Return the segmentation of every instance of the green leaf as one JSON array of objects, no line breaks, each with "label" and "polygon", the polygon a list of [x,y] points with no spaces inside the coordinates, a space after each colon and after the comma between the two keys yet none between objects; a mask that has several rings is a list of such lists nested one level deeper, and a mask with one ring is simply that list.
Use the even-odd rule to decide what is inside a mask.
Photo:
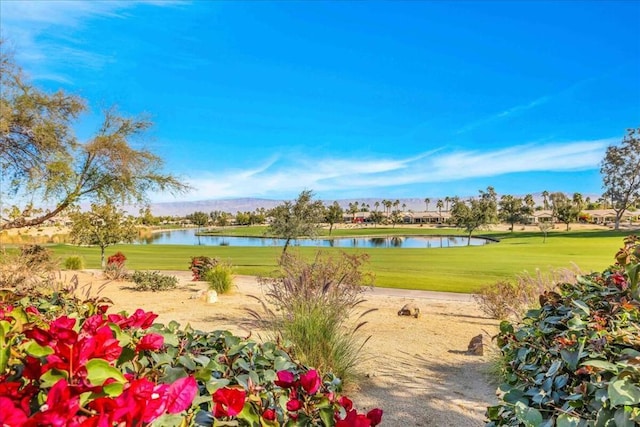
[{"label": "green leaf", "polygon": [[241,412],[237,415],[237,419],[247,421],[251,425],[259,425],[260,421],[260,417],[253,405],[249,402],[246,402]]},{"label": "green leaf", "polygon": [[551,377],[555,375],[558,371],[562,365],[562,362],[559,360],[555,360],[549,368],[545,374],[546,377]]},{"label": "green leaf", "polygon": [[165,414],[160,417],[156,419],[153,423],[154,426],[169,427],[180,427],[184,425],[184,416],[180,414]]},{"label": "green leaf", "polygon": [[608,390],[609,397],[612,406],[633,405],[640,404],[640,388],[629,380],[629,376],[624,378],[615,380],[609,383]]},{"label": "green leaf", "polygon": [[556,421],[556,427],[576,427],[578,426],[580,422],[580,418],[574,417],[564,413],[559,416],[558,417]]},{"label": "green leaf", "polygon": [[587,323],[582,320],[579,315],[575,315],[572,319],[567,322],[567,325],[570,330],[582,330],[586,328]]},{"label": "green leaf", "polygon": [[590,366],[598,368],[604,370],[610,371],[614,373],[618,373],[618,366],[613,363],[607,361],[601,360],[597,360],[593,359],[595,360],[589,360],[585,361],[580,364],[582,366]]},{"label": "green leaf", "polygon": [[10,355],[10,351],[11,347],[8,341],[6,334],[10,325],[7,321],[0,321],[0,373],[4,373],[7,367],[8,362]]},{"label": "green leaf", "polygon": [[321,409],[319,412],[320,417],[324,425],[327,426],[333,425],[335,424],[334,415],[334,411],[330,408],[324,408],[326,409]]},{"label": "green leaf", "polygon": [[574,305],[584,313],[584,314],[588,316],[590,314],[590,310],[586,303],[582,302],[584,301],[577,300],[573,300],[572,303]]},{"label": "green leaf", "polygon": [[124,387],[124,384],[116,382],[111,382],[113,383],[108,384],[103,387],[103,391],[107,396],[114,397],[118,396],[123,393],[122,392]]},{"label": "green leaf", "polygon": [[185,369],[176,367],[177,368],[170,367],[165,370],[165,374],[162,378],[162,382],[165,383],[172,383],[176,381],[176,380],[187,376],[188,375]]},{"label": "green leaf", "polygon": [[632,413],[633,409],[629,405],[624,407],[620,408],[615,412],[614,417],[615,422],[617,427],[633,427],[637,425],[632,419]]},{"label": "green leaf", "polygon": [[23,332],[23,325],[28,323],[28,317],[26,313],[22,307],[18,306],[14,306],[11,312],[8,313],[8,317],[12,317],[15,321],[11,329],[13,331]]},{"label": "green leaf", "polygon": [[575,370],[576,370],[579,358],[579,354],[580,354],[578,350],[571,351],[564,349],[560,351],[561,357],[565,362],[570,370],[574,371]]},{"label": "green leaf", "polygon": [[524,423],[526,427],[537,427],[541,424],[543,420],[542,415],[537,409],[529,407],[525,404],[521,402],[517,402],[515,405],[515,410],[516,418],[520,421]]},{"label": "green leaf", "polygon": [[36,341],[30,341],[30,343],[26,346],[25,351],[30,355],[37,358],[43,357],[54,353],[54,351],[51,347],[47,346],[40,346]]},{"label": "green leaf", "polygon": [[61,379],[68,379],[68,372],[55,369],[51,369],[43,374],[40,378],[41,388],[50,388]]},{"label": "green leaf", "polygon": [[127,382],[120,370],[109,365],[107,361],[103,359],[91,359],[86,363],[87,374],[87,378],[91,384],[99,386],[103,384],[107,379],[112,378],[122,383]]}]

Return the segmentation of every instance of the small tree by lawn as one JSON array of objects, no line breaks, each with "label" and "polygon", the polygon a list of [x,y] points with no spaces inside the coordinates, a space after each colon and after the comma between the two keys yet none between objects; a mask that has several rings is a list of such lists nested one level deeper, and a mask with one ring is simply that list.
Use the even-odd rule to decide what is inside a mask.
[{"label": "small tree by lawn", "polygon": [[615,230],[619,229],[620,221],[625,211],[632,207],[640,197],[640,128],[636,129],[629,129],[621,144],[618,146],[613,145],[608,147],[601,168],[601,173],[603,177],[604,198],[611,200],[613,208],[616,214],[615,225]]},{"label": "small tree by lawn", "polygon": [[489,226],[497,222],[497,195],[492,187],[488,187],[486,192],[481,190],[479,198],[473,198],[467,201],[462,200],[458,198],[454,198],[451,210],[451,220],[456,227],[463,229],[468,233],[468,245],[474,230]]},{"label": "small tree by lawn", "polygon": [[85,245],[92,245],[100,247],[101,253],[101,265],[103,270],[106,266],[105,257],[105,249],[109,246],[119,243],[130,243],[136,238],[137,234],[134,218],[126,215],[123,211],[119,210],[114,206],[110,204],[106,204],[102,205],[92,204],[89,212],[75,212],[71,214],[72,224],[70,235],[72,242]]},{"label": "small tree by lawn", "polygon": [[569,231],[569,226],[571,222],[577,222],[581,210],[581,206],[576,204],[573,200],[567,197],[564,193],[559,192],[557,193],[552,193],[550,196],[552,203],[553,216],[559,221],[566,224],[566,230]]},{"label": "small tree by lawn", "polygon": [[526,219],[527,215],[530,215],[532,212],[531,208],[526,204],[522,198],[518,198],[511,195],[503,195],[499,202],[499,218],[504,221],[510,224],[512,233],[514,230],[515,223],[522,222]]},{"label": "small tree by lawn", "polygon": [[196,211],[189,215],[187,215],[187,219],[188,219],[195,225],[199,228],[205,226],[209,223],[210,218],[208,214],[204,212],[200,211]]},{"label": "small tree by lawn", "polygon": [[289,201],[277,206],[271,210],[272,221],[267,230],[269,234],[285,239],[285,243],[282,254],[284,255],[292,239],[304,236],[307,237],[315,237],[324,218],[324,206],[321,201],[313,201],[313,192],[310,190],[305,190],[300,193],[297,199],[293,202]]},{"label": "small tree by lawn", "polygon": [[330,225],[329,232],[331,235],[334,224],[338,223],[343,221],[343,217],[344,213],[343,209],[340,206],[336,200],[331,205],[326,208],[325,220]]}]

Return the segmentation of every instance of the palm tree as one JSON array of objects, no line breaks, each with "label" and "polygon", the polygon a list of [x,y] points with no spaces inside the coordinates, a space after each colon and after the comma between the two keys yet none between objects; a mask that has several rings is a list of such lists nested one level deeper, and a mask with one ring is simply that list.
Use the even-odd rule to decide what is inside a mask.
[{"label": "palm tree", "polygon": [[543,206],[545,210],[548,210],[549,208],[549,202],[548,198],[549,196],[549,192],[545,190],[545,191],[542,192],[543,200]]},{"label": "palm tree", "polygon": [[380,204],[380,202],[376,201],[374,204],[374,208],[375,208],[374,212],[377,212],[379,208]]},{"label": "palm tree", "polygon": [[386,209],[387,215],[390,215],[391,208],[392,206],[392,202],[389,200],[383,200],[383,203]]},{"label": "palm tree", "polygon": [[581,209],[584,204],[584,202],[582,194],[577,192],[573,194],[572,200],[576,207],[580,208]]},{"label": "palm tree", "polygon": [[426,212],[428,212],[429,208],[428,210],[429,206],[430,200],[429,198],[425,198],[424,201],[426,205]]},{"label": "palm tree", "polygon": [[438,207],[439,217],[439,223],[442,223],[442,209],[444,206],[443,201],[440,199],[439,199],[436,204],[437,209]]},{"label": "palm tree", "polygon": [[448,197],[445,197],[446,206],[445,210],[448,211],[449,211],[449,204],[451,200],[451,198],[447,196]]},{"label": "palm tree", "polygon": [[525,205],[532,211],[535,206],[535,202],[532,195],[531,194],[527,194],[526,196],[525,194],[524,201]]},{"label": "palm tree", "polygon": [[406,204],[404,203],[403,202],[402,207],[403,212],[405,212],[406,208]]}]

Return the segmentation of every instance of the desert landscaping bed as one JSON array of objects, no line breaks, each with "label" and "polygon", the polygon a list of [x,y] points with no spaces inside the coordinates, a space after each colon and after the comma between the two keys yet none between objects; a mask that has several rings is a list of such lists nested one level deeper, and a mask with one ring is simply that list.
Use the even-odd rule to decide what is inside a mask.
[{"label": "desert landscaping bed", "polygon": [[[490,337],[496,333],[498,322],[485,316],[479,309],[470,295],[376,288],[365,294],[366,301],[361,309],[378,308],[364,318],[369,322],[361,329],[363,338],[371,336],[363,350],[362,376],[357,389],[350,392],[355,404],[363,410],[379,406],[385,411],[383,426],[484,426],[484,413],[487,406],[496,403],[495,388],[488,373],[491,356]],[[248,295],[261,297],[261,288],[254,276],[235,276],[233,291],[227,295],[220,295],[216,303],[209,303],[201,296],[207,285],[203,282],[193,282],[189,271],[165,272],[179,277],[180,283],[176,289],[162,292],[137,292],[131,282],[104,281],[100,272],[78,272],[80,284],[91,284],[94,294],[101,286],[100,295],[112,299],[115,311],[131,312],[140,307],[158,314],[158,322],[165,323],[174,320],[183,325],[190,324],[194,329],[209,330],[225,329],[243,337],[250,336],[258,340],[264,338],[264,331],[253,328],[246,308],[261,310],[260,302]],[[484,335],[485,351],[483,356],[466,354],[470,338],[480,334]],[[398,310],[409,302],[421,308],[420,318],[397,315]],[[67,281],[75,273],[67,272],[62,274]]]}]

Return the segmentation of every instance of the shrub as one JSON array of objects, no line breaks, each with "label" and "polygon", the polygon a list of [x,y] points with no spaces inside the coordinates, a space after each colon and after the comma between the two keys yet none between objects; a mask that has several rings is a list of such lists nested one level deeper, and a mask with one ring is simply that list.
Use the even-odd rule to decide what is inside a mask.
[{"label": "shrub", "polygon": [[229,264],[221,263],[214,267],[205,271],[203,279],[209,283],[210,289],[215,290],[219,294],[224,294],[229,292],[233,284],[232,268]]},{"label": "shrub", "polygon": [[105,277],[109,279],[116,280],[125,280],[128,276],[125,264],[127,257],[121,252],[116,252],[115,254],[108,257],[107,262],[104,273]]},{"label": "shrub", "polygon": [[193,280],[196,281],[203,280],[205,272],[213,268],[221,262],[218,259],[205,256],[197,256],[191,258],[190,269],[193,275]]},{"label": "shrub", "polygon": [[625,240],[625,246],[616,257],[617,263],[603,272],[578,277],[576,283],[563,283],[558,286],[558,292],[547,291],[540,297],[541,307],[528,312],[520,324],[515,326],[506,321],[501,323],[497,341],[505,362],[503,371],[504,383],[497,391],[501,400],[499,405],[487,408],[488,426],[516,425],[539,426],[631,426],[640,423],[640,294],[638,281],[640,277],[640,245],[634,236]]},{"label": "shrub", "polygon": [[29,294],[7,291],[0,303],[0,349],[9,356],[0,358],[0,419],[7,425],[61,425],[194,426],[232,425],[243,426],[295,426],[376,425],[381,422],[382,410],[374,409],[365,414],[357,413],[348,397],[340,395],[341,380],[297,363],[285,349],[274,343],[261,344],[234,336],[225,331],[206,332],[183,329],[176,323],[152,325],[157,315],[138,309],[131,316],[126,313],[107,314],[108,307],[98,298],[82,301],[63,291],[54,295]]},{"label": "shrub", "polygon": [[31,266],[35,266],[50,265],[52,260],[51,254],[50,250],[40,245],[35,244],[33,245],[26,245],[21,248],[21,254],[25,259],[26,263]]},{"label": "shrub", "polygon": [[68,270],[80,270],[84,268],[84,261],[82,257],[80,256],[75,255],[67,258],[64,263],[64,268]]},{"label": "shrub", "polygon": [[38,245],[22,246],[20,253],[7,253],[2,249],[0,260],[0,283],[2,287],[11,288],[23,291],[47,285],[54,281],[54,271],[56,267],[55,263],[51,258],[50,250]]},{"label": "shrub", "polygon": [[175,276],[165,275],[157,271],[135,271],[131,278],[135,285],[135,289],[139,291],[162,291],[177,288],[178,280]]},{"label": "shrub", "polygon": [[[357,306],[364,301],[361,297],[367,286],[372,284],[374,278],[371,274],[362,272],[361,268],[368,259],[367,254],[351,255],[343,253],[335,258],[318,252],[313,262],[307,262],[299,256],[286,253],[281,259],[281,270],[280,277],[274,278],[263,277],[259,279],[265,289],[265,301],[262,302],[268,319],[255,312],[251,312],[256,319],[265,323],[270,329],[276,339],[280,338],[292,343],[295,355],[308,365],[332,372],[346,380],[353,378],[361,353],[361,349],[368,339],[361,340],[355,332],[367,322],[361,322],[353,326],[348,322],[355,313]],[[276,310],[270,310],[265,302],[272,305]],[[359,314],[359,319],[370,311],[368,311]]]},{"label": "shrub", "polygon": [[473,296],[483,312],[490,317],[502,320],[507,319],[521,319],[528,310],[539,306],[539,295],[545,292],[554,290],[559,283],[574,282],[578,269],[553,269],[546,273],[536,270],[535,274],[530,274],[526,271],[516,276],[515,283],[507,281],[499,281],[493,284],[482,287]]}]

